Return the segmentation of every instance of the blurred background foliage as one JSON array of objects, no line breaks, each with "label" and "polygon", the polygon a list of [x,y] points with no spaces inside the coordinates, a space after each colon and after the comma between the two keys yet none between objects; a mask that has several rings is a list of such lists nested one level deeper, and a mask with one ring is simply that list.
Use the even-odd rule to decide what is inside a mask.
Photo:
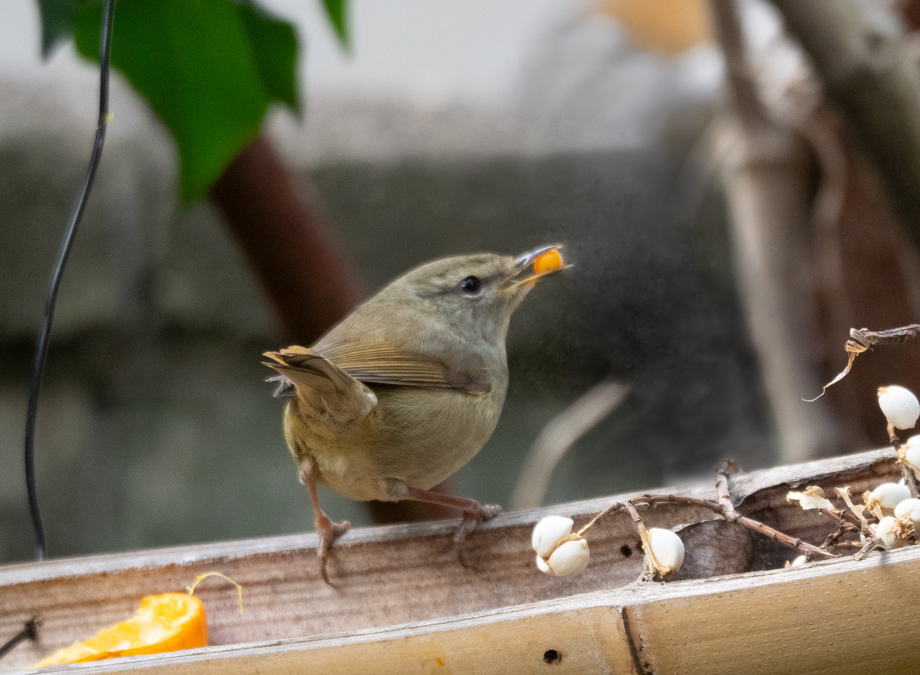
[{"label": "blurred background foliage", "polygon": [[[543,243],[561,242],[576,268],[534,292],[514,317],[509,338],[510,392],[501,423],[487,447],[450,482],[455,493],[507,505],[528,450],[545,424],[601,380],[612,379],[632,387],[624,403],[576,443],[552,476],[546,502],[572,500],[706,477],[721,458],[732,456],[748,469],[884,443],[884,424],[849,424],[845,397],[819,409],[841,430],[832,442],[792,434],[780,401],[808,397],[842,361],[842,324],[901,319],[880,306],[913,307],[911,282],[885,300],[864,299],[874,312],[829,313],[798,287],[786,293],[818,327],[782,345],[751,338],[751,289],[738,248],[737,186],[729,180],[730,221],[719,175],[733,146],[725,117],[724,60],[703,0],[444,0],[343,1],[119,0],[116,11],[112,121],[98,180],[62,289],[39,417],[38,480],[52,556],[309,531],[313,519],[281,434],[281,403],[273,398],[259,354],[293,342],[308,344],[356,302],[403,271],[432,257],[482,250],[517,253]],[[97,48],[100,4],[93,0],[8,0],[0,32],[0,561],[24,560],[32,555],[20,457],[30,363],[50,265],[89,152],[97,87],[91,60]],[[742,0],[742,26],[763,101],[799,82],[781,15],[763,0]],[[872,205],[849,210],[882,234],[854,246],[886,270],[914,269],[871,169],[848,174]],[[771,386],[764,355],[780,350],[809,375],[781,393]],[[325,494],[326,512],[362,525],[372,520],[363,505]],[[794,173],[810,207],[827,167],[816,163]],[[886,373],[909,372],[896,356],[880,372],[865,367],[866,387]],[[809,224],[801,229],[806,249],[821,252]],[[425,516],[374,512],[376,519]]]}]

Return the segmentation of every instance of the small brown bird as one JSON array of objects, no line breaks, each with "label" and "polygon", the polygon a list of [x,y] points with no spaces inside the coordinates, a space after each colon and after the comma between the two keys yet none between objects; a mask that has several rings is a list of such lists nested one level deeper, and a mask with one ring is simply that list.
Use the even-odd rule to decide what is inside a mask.
[{"label": "small brown bird", "polygon": [[316,484],[323,484],[342,495],[357,500],[417,500],[461,509],[464,518],[455,538],[458,544],[481,522],[501,513],[500,507],[429,491],[472,460],[493,433],[504,403],[508,381],[505,341],[511,315],[538,280],[565,268],[558,246],[545,246],[515,258],[493,254],[468,255],[437,260],[421,266],[396,279],[333,328],[311,348],[295,347],[263,354],[271,361],[264,363],[280,373],[276,396],[290,399],[284,414],[284,437],[299,468],[300,479],[309,490],[321,543],[318,550],[323,578],[329,584],[325,563],[331,544],[351,527],[347,521],[335,523],[319,507]]}]

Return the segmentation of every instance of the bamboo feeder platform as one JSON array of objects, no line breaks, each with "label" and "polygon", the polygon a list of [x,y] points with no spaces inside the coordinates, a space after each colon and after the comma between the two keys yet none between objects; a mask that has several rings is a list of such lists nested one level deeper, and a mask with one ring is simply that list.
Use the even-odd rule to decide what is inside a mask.
[{"label": "bamboo feeder platform", "polygon": [[[588,535],[592,560],[585,573],[571,578],[548,577],[536,569],[530,541],[533,524],[548,514],[568,515],[580,526],[611,503],[637,495],[624,495],[505,514],[483,525],[468,540],[468,568],[458,564],[452,541],[455,520],[352,530],[336,543],[328,565],[333,587],[320,580],[314,534],[216,543],[0,567],[0,641],[17,633],[32,616],[41,618],[37,640],[21,644],[0,661],[0,673],[25,669],[47,654],[130,616],[143,596],[186,589],[198,575],[217,570],[243,585],[244,613],[239,613],[236,591],[220,579],[207,579],[194,591],[206,606],[211,646],[201,649],[45,668],[41,673],[118,673],[196,675],[276,673],[374,674],[473,673],[682,673],[729,674],[883,672],[920,673],[917,639],[920,625],[920,545],[873,553],[859,562],[849,556],[782,569],[798,553],[692,505],[667,503],[642,512],[647,525],[664,528],[693,524],[679,532],[687,548],[686,562],[674,582],[638,582],[644,559],[633,522],[624,511],[604,518]],[[817,484],[831,495],[835,486],[850,485],[854,495],[901,476],[890,449],[731,476],[731,494],[738,512],[816,545],[834,528],[820,513],[786,503],[787,491]],[[657,491],[715,500],[713,484]]]}]

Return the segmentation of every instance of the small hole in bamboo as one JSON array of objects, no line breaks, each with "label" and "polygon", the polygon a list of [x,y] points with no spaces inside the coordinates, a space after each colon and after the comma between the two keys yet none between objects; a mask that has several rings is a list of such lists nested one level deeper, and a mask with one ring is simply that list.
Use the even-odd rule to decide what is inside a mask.
[{"label": "small hole in bamboo", "polygon": [[624,544],[620,549],[621,554],[626,558],[628,558],[632,555],[633,551],[632,550],[628,544]]},{"label": "small hole in bamboo", "polygon": [[552,649],[545,651],[543,658],[544,662],[551,665],[560,663],[562,659],[562,655],[559,651]]}]

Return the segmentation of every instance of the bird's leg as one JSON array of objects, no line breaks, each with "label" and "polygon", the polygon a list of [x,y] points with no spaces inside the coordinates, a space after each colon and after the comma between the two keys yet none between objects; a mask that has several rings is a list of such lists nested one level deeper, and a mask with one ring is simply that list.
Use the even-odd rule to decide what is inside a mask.
[{"label": "bird's leg", "polygon": [[317,551],[320,562],[321,575],[326,585],[332,585],[328,577],[326,565],[329,552],[335,540],[350,529],[350,522],[346,521],[334,522],[324,513],[319,504],[316,480],[312,472],[301,470],[300,475],[301,480],[308,488],[314,513],[315,530],[320,536],[320,545]]},{"label": "bird's leg", "polygon": [[456,548],[461,564],[466,565],[464,543],[466,536],[475,530],[479,523],[489,520],[503,512],[500,505],[483,505],[472,499],[457,497],[436,492],[408,487],[404,498],[424,502],[440,505],[460,510],[463,514],[463,520],[454,537]]}]

